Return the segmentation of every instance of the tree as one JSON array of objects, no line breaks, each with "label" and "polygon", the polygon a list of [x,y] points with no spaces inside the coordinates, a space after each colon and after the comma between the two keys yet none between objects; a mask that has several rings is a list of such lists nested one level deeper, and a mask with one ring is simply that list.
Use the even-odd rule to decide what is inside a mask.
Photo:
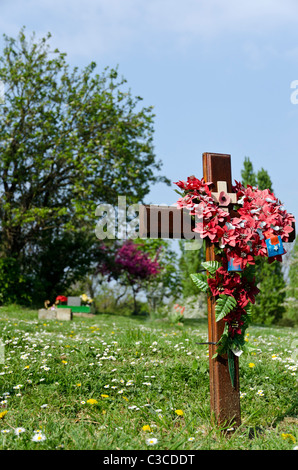
[{"label": "tree", "polygon": [[190,275],[202,271],[205,275],[205,269],[201,267],[201,263],[205,261],[205,250],[203,246],[198,249],[194,250],[186,250],[184,247],[184,242],[180,241],[179,246],[180,244],[181,256],[179,262],[182,290],[182,294],[184,298],[192,296],[198,296],[198,290],[191,278]]},{"label": "tree", "polygon": [[290,319],[294,324],[298,324],[298,237],[297,237],[294,244],[293,248],[290,254],[289,267],[289,271],[288,276],[289,280],[288,284],[286,288],[286,297],[285,301],[286,307],[286,317]]},{"label": "tree", "polygon": [[[256,303],[252,307],[252,317],[253,321],[267,324],[276,323],[281,319],[285,311],[284,303],[285,295],[285,283],[282,271],[281,263],[276,261],[270,264],[266,259],[258,259],[256,262],[255,274],[258,287],[261,291],[256,298]],[[241,173],[243,179],[242,183],[246,186],[249,184],[253,186],[257,185],[260,190],[268,189],[273,192],[272,182],[268,173],[263,167],[255,175],[252,164],[249,158],[245,156],[244,165],[244,169]]]},{"label": "tree", "polygon": [[150,313],[156,313],[166,302],[176,300],[180,296],[182,289],[181,279],[179,270],[177,253],[171,249],[171,242],[163,239],[145,239],[147,240],[142,240],[145,251],[152,257],[158,252],[158,260],[160,268],[160,272],[154,277],[149,279],[145,287]]},{"label": "tree", "polygon": [[144,251],[143,243],[138,243],[132,240],[126,240],[123,244],[116,243],[113,247],[101,244],[100,249],[103,255],[101,261],[98,265],[97,272],[107,276],[109,281],[113,279],[117,281],[120,285],[129,286],[132,290],[134,302],[134,313],[137,313],[136,295],[144,287],[145,283],[156,277],[161,270],[161,268],[158,262],[158,252],[154,254],[154,259],[150,258],[149,254]]},{"label": "tree", "polygon": [[281,268],[281,263],[275,260],[271,265],[265,260],[259,260],[256,265],[255,273],[258,286],[260,292],[256,298],[256,303],[252,307],[252,318],[254,322],[265,324],[269,325],[273,323],[277,323],[282,317],[285,311],[284,303],[285,297],[285,291],[284,293],[285,283]]},{"label": "tree", "polygon": [[[51,53],[49,42],[51,35],[36,41],[34,34],[28,41],[23,28],[16,39],[4,36],[5,45],[0,61],[0,80],[5,83],[5,102],[0,108],[0,254],[6,274],[19,272],[18,277],[23,280],[24,296],[39,297],[36,282],[43,277],[51,262],[55,264],[52,253],[62,249],[72,250],[72,256],[68,253],[55,280],[46,279],[47,289],[54,290],[76,263],[83,265],[80,250],[76,250],[78,239],[90,242],[90,232],[94,233],[96,207],[101,203],[116,204],[118,195],[125,195],[129,204],[142,201],[153,183],[161,181],[169,183],[167,179],[157,174],[161,168],[161,163],[156,160],[153,147],[153,116],[152,107],[140,108],[141,97],[134,97],[124,88],[126,81],[118,76],[117,70],[107,68],[100,74],[95,73],[96,64],[92,62],[80,72],[77,67],[71,69],[66,60],[66,55],[57,49]],[[46,250],[50,240],[52,251]],[[15,277],[8,282],[19,283]],[[19,301],[23,295],[19,290]],[[94,235],[91,248],[96,240]],[[73,242],[72,248],[69,244],[72,238]],[[15,268],[7,269],[8,265]]]},{"label": "tree", "polygon": [[243,185],[247,187],[247,185],[256,186],[256,177],[253,169],[253,165],[249,158],[250,157],[245,157],[244,160],[243,167],[244,167],[242,171],[241,172],[241,176]]},{"label": "tree", "polygon": [[[113,243],[102,243],[100,247],[102,254],[100,261],[97,268],[97,272],[103,275],[108,281],[115,280],[119,286],[130,287],[133,294],[134,304],[134,312],[137,313],[137,294],[141,292],[146,295],[150,313],[155,313],[157,307],[165,302],[168,298],[177,298],[181,291],[180,279],[176,263],[177,254],[170,248],[168,240],[142,239],[136,239],[122,242],[117,240]],[[122,291],[124,296],[128,291]]]},{"label": "tree", "polygon": [[272,182],[270,177],[267,171],[263,168],[257,172],[257,185],[260,190],[269,189],[272,193],[273,191]]}]

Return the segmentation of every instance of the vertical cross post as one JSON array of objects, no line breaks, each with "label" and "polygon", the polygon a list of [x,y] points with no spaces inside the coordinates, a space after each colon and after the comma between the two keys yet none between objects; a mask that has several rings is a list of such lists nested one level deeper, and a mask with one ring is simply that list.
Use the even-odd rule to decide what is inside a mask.
[{"label": "vertical cross post", "polygon": [[[209,344],[210,393],[211,411],[218,423],[222,425],[232,425],[237,427],[241,424],[240,407],[239,374],[239,362],[238,357],[234,355],[235,377],[235,382],[233,387],[230,379],[227,355],[213,357],[216,352],[216,345]],[[221,154],[203,153],[203,172],[204,180],[214,182],[214,188],[219,194],[223,187],[223,182],[226,182],[227,191],[232,203],[234,199],[232,195],[231,159],[229,155]],[[207,304],[208,306],[208,334],[210,343],[217,343],[222,335],[224,328],[224,319],[216,322],[215,313],[216,298],[212,296],[208,296]],[[206,240],[206,261],[212,261],[216,260],[220,262],[220,258],[215,253],[214,246],[210,241]],[[218,188],[218,181],[220,183]]]}]

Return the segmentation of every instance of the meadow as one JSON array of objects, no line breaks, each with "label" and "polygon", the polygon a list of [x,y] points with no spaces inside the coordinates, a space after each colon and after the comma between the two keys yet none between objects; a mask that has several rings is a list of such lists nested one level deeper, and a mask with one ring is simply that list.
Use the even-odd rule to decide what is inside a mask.
[{"label": "meadow", "polygon": [[96,315],[89,318],[75,317],[69,322],[38,320],[37,312],[13,306],[0,308],[0,326],[2,346],[2,360],[0,366],[0,449],[5,450],[180,450],[293,450],[298,448],[297,347],[298,328],[250,326],[247,339],[256,350],[252,353],[240,356],[241,426],[226,437],[224,429],[215,425],[210,414],[208,346],[196,344],[207,340],[207,323],[205,319],[185,321],[183,326],[164,321],[138,317],[125,317],[114,315]]}]

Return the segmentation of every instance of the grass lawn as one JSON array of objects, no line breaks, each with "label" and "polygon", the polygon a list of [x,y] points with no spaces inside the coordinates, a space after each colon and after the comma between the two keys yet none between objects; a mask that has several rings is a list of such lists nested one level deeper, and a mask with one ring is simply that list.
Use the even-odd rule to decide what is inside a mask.
[{"label": "grass lawn", "polygon": [[71,322],[39,321],[36,312],[12,306],[0,308],[0,337],[4,351],[0,368],[0,448],[4,449],[125,450],[226,450],[230,449],[267,450],[291,450],[298,446],[297,349],[298,330],[290,328],[249,327],[248,341],[256,347],[256,353],[240,357],[240,373],[242,425],[229,438],[225,438],[221,430],[214,426],[210,417],[208,347],[195,344],[207,340],[207,324],[206,320],[188,321],[181,327],[162,321],[128,317],[99,315],[89,318],[75,317]]}]

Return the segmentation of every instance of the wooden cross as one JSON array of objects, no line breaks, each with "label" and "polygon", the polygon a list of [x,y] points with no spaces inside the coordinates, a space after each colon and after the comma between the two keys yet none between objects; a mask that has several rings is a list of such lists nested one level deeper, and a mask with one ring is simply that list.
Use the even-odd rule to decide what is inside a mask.
[{"label": "wooden cross", "polygon": [[[208,332],[209,354],[210,384],[210,401],[212,414],[220,425],[231,425],[235,427],[241,425],[239,379],[239,357],[234,354],[235,377],[234,386],[232,385],[229,372],[227,355],[219,355],[213,359],[216,349],[216,344],[222,336],[225,324],[224,319],[216,322],[215,311],[216,298],[209,295],[207,300],[208,310]],[[194,225],[186,212],[173,206],[140,206],[139,217],[139,237],[144,238],[171,238],[188,239],[195,238]],[[233,193],[231,171],[231,155],[211,153],[203,153],[203,177],[206,182],[212,182],[216,191],[211,194],[219,204],[221,208],[230,212],[232,216],[235,216],[230,205],[236,202],[236,194]],[[215,254],[214,245],[206,238],[206,261],[221,261],[220,257]],[[289,242],[295,241],[295,230],[290,234]]]},{"label": "wooden cross", "polygon": [[237,202],[237,198],[236,193],[228,193],[227,186],[227,182],[225,181],[218,181],[217,184],[217,191],[219,192],[213,192],[211,193],[214,199],[222,209],[228,212],[228,207],[230,203],[235,203]]}]

